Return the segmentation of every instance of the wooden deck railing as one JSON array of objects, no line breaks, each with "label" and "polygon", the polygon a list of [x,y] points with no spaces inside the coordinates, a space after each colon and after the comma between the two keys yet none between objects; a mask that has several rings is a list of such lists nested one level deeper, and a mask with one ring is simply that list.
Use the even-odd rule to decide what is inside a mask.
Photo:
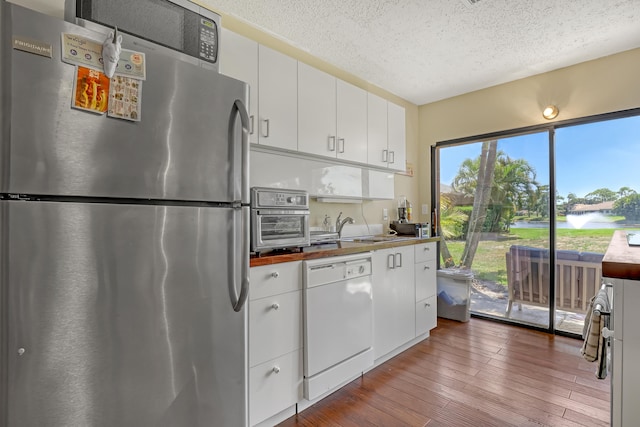
[{"label": "wooden deck railing", "polygon": [[[556,309],[566,311],[578,313],[586,313],[590,299],[596,294],[600,286],[602,274],[601,263],[603,254],[575,252],[558,250],[556,254]],[[544,249],[520,246],[512,246],[506,254],[506,259],[509,299],[507,309],[507,316],[509,316],[514,303],[525,304],[529,305],[548,306],[550,281],[548,251]]]}]

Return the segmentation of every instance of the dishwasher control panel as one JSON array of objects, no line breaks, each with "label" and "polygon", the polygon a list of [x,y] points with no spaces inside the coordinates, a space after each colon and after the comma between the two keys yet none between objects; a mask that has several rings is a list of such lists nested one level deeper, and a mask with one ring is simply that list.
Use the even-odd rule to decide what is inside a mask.
[{"label": "dishwasher control panel", "polygon": [[357,261],[352,264],[345,264],[345,279],[355,278],[372,274],[371,273],[371,262],[369,258],[365,261]]},{"label": "dishwasher control panel", "polygon": [[361,277],[371,275],[372,268],[371,263],[371,252],[358,254],[317,259],[319,260],[304,261],[304,284],[305,288],[323,285],[339,281],[355,279]]}]

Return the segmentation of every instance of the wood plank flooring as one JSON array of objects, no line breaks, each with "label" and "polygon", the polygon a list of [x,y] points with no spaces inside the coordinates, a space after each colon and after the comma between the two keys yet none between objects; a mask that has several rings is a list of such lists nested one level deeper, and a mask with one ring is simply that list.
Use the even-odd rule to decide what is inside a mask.
[{"label": "wood plank flooring", "polygon": [[337,426],[346,427],[379,426],[470,426],[608,426],[610,417],[610,381],[595,379],[596,364],[585,361],[580,355],[581,341],[474,318],[469,323],[464,323],[438,318],[438,327],[432,331],[431,337],[365,374],[306,410],[284,421],[280,426]]}]

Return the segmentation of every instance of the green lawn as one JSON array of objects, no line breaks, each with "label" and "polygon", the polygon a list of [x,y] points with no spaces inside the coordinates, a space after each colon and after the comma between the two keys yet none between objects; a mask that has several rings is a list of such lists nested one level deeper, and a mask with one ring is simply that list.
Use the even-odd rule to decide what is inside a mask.
[{"label": "green lawn", "polygon": [[[477,278],[483,280],[489,280],[506,286],[507,282],[506,271],[506,260],[505,255],[512,245],[517,245],[537,247],[549,247],[548,229],[540,228],[512,228],[509,234],[502,234],[491,240],[482,240],[479,244],[472,268]],[[557,248],[563,250],[573,250],[583,252],[605,253],[615,229],[558,229],[556,233]],[[459,263],[464,247],[464,241],[447,241],[447,245],[455,261]]]}]

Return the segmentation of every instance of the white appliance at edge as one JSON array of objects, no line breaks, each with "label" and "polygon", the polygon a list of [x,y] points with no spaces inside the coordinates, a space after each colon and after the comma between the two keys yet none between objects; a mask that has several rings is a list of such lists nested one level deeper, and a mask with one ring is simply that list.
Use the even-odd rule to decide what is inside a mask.
[{"label": "white appliance at edge", "polygon": [[[247,105],[248,89],[243,83],[181,60],[181,53],[144,43],[133,46],[132,37],[125,34],[121,47],[146,53],[147,76],[143,84],[141,118],[139,122],[121,120],[71,108],[75,67],[61,61],[61,33],[71,33],[102,42],[109,30],[99,33],[1,1],[0,7],[2,67],[0,71],[1,117],[0,205],[0,425],[9,427],[62,426],[243,426],[247,424],[247,353],[246,310],[243,306],[248,290],[249,223]],[[15,40],[51,46],[51,58],[17,49]]]}]

